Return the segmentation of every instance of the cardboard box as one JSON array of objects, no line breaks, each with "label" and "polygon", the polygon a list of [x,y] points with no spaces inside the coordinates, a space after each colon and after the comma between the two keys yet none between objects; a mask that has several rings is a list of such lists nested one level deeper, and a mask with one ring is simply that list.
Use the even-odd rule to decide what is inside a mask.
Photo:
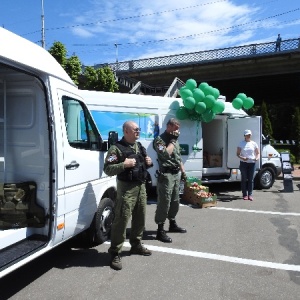
[{"label": "cardboard box", "polygon": [[209,207],[213,207],[217,205],[217,196],[214,194],[213,196],[207,197],[200,197],[196,200],[198,201],[195,203],[203,208]]},{"label": "cardboard box", "polygon": [[[198,194],[199,190],[194,190],[186,186],[184,192],[181,199],[193,205],[196,205],[201,208],[217,206],[217,195],[215,194],[209,197],[202,197]],[[207,193],[208,191],[208,186],[206,191]]]},{"label": "cardboard box", "polygon": [[185,188],[184,192],[182,196],[182,200],[183,200],[193,205],[196,205],[198,200],[198,198],[200,198],[192,189],[185,187]]},{"label": "cardboard box", "polygon": [[211,154],[209,156],[209,167],[222,167],[222,157],[221,155]]}]

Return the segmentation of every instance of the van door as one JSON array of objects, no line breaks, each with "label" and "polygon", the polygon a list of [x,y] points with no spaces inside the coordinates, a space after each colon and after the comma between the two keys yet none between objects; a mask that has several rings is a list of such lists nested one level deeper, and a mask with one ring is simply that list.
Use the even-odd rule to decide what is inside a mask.
[{"label": "van door", "polygon": [[100,136],[91,116],[85,105],[71,94],[62,91],[60,96],[62,100],[63,110],[63,116],[65,124],[63,132],[66,136],[63,147],[64,159],[63,157],[64,165],[64,206],[59,206],[59,215],[65,215],[64,223],[65,225],[64,239],[70,237],[88,227],[90,224],[94,214],[97,209],[97,201],[93,186],[97,180],[101,178],[103,171],[103,166],[100,166],[100,155],[105,155],[99,151],[100,146]]},{"label": "van door", "polygon": [[201,122],[199,121],[184,120],[181,121],[179,141],[181,150],[181,155],[185,170],[188,175],[192,177],[202,178],[203,168],[203,146],[202,129]]},{"label": "van door", "polygon": [[[235,169],[239,168],[240,161],[236,154],[238,143],[244,139],[244,135],[243,134],[245,129],[249,129],[252,131],[252,135],[251,139],[257,143],[261,154],[261,139],[262,133],[261,118],[259,115],[254,117],[232,118],[228,118],[227,127],[228,128],[227,133],[228,138],[227,139],[228,143],[227,152],[227,164],[228,168],[235,168]],[[258,160],[257,163],[256,168],[259,169],[261,165],[261,160]]]}]

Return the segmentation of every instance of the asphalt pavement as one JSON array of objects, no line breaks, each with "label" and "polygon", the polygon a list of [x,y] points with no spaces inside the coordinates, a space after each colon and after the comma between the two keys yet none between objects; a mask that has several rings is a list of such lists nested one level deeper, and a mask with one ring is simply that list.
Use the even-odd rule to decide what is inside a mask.
[{"label": "asphalt pavement", "polygon": [[154,253],[149,257],[129,255],[128,239],[124,245],[122,254],[123,268],[120,272],[110,269],[108,250],[109,242],[90,249],[62,246],[39,258],[0,280],[1,291],[0,299],[31,299],[103,299],[107,300],[126,299],[154,299],[175,300],[180,299],[223,300],[266,299],[279,300],[299,299],[300,283],[300,181],[293,180],[292,192],[285,192],[283,180],[277,180],[270,190],[254,190],[254,202],[242,200],[239,184],[221,184],[209,186],[211,192],[217,193],[218,201],[216,207],[202,209],[182,202],[177,219],[178,224],[187,229],[187,233],[168,233],[173,239],[172,243],[165,244],[155,239],[156,227],[154,220],[156,205],[155,197],[148,199],[146,227],[143,243]]}]

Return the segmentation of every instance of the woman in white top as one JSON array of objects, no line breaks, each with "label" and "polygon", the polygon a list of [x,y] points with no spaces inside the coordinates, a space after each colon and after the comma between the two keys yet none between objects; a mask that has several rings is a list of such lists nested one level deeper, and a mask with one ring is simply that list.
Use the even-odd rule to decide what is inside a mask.
[{"label": "woman in white top", "polygon": [[251,130],[248,129],[244,131],[244,140],[240,142],[237,148],[237,155],[240,159],[241,183],[241,187],[244,200],[248,200],[253,201],[253,186],[255,167],[256,162],[259,158],[259,149],[257,143],[251,140],[251,136],[252,134]]}]

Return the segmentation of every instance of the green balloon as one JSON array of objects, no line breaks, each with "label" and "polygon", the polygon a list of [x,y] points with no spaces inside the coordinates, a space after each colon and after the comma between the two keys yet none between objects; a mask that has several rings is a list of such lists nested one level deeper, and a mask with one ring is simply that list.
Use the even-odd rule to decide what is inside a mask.
[{"label": "green balloon", "polygon": [[212,110],[215,114],[222,113],[224,111],[225,107],[225,103],[223,101],[217,100],[212,108]]},{"label": "green balloon", "polygon": [[189,114],[187,110],[184,106],[181,106],[176,112],[176,118],[180,120],[184,120],[188,118],[189,116]]},{"label": "green balloon", "polygon": [[243,101],[245,101],[243,100],[247,98],[247,97],[245,93],[240,93],[235,97],[241,99]]},{"label": "green balloon", "polygon": [[193,121],[199,120],[200,118],[200,114],[196,113],[194,109],[193,112],[193,113],[189,115],[189,119]]},{"label": "green balloon", "polygon": [[208,109],[211,109],[214,105],[216,101],[214,97],[215,96],[209,95],[207,95],[203,100],[203,101],[206,105],[207,110]]},{"label": "green balloon", "polygon": [[200,114],[204,113],[206,110],[206,104],[203,102],[198,102],[197,104],[196,102],[195,108],[194,108],[197,113]]},{"label": "green balloon", "polygon": [[206,86],[203,90],[203,91],[205,95],[205,96],[212,95],[214,98],[214,94],[213,87],[212,87],[208,85],[209,86]]},{"label": "green balloon", "polygon": [[218,89],[216,88],[212,88],[213,96],[216,98],[214,99],[218,99],[218,98],[220,95],[220,93]]},{"label": "green balloon", "polygon": [[203,92],[204,90],[204,88],[210,85],[207,84],[209,83],[203,82],[201,83],[200,83],[198,88],[202,90]]},{"label": "green balloon", "polygon": [[215,118],[215,113],[211,110],[206,110],[202,115],[202,120],[207,123],[211,121]]},{"label": "green balloon", "polygon": [[243,106],[245,109],[249,109],[253,107],[254,103],[254,102],[253,98],[249,97],[247,97],[247,98],[243,100]]},{"label": "green balloon", "polygon": [[187,98],[188,97],[193,96],[193,94],[191,90],[190,90],[185,86],[184,86],[180,88],[179,93],[181,97],[183,100]]},{"label": "green balloon", "polygon": [[186,82],[186,87],[192,91],[197,87],[197,82],[193,79],[188,79]]},{"label": "green balloon", "polygon": [[193,96],[197,103],[198,102],[203,101],[203,100],[205,97],[204,93],[201,89],[197,88],[195,88],[193,92]]},{"label": "green balloon", "polygon": [[241,109],[243,105],[243,100],[239,98],[235,98],[234,100],[233,98],[232,105],[235,109]]},{"label": "green balloon", "polygon": [[187,97],[184,101],[184,106],[188,109],[193,109],[195,106],[196,102],[194,98],[192,97]]}]

